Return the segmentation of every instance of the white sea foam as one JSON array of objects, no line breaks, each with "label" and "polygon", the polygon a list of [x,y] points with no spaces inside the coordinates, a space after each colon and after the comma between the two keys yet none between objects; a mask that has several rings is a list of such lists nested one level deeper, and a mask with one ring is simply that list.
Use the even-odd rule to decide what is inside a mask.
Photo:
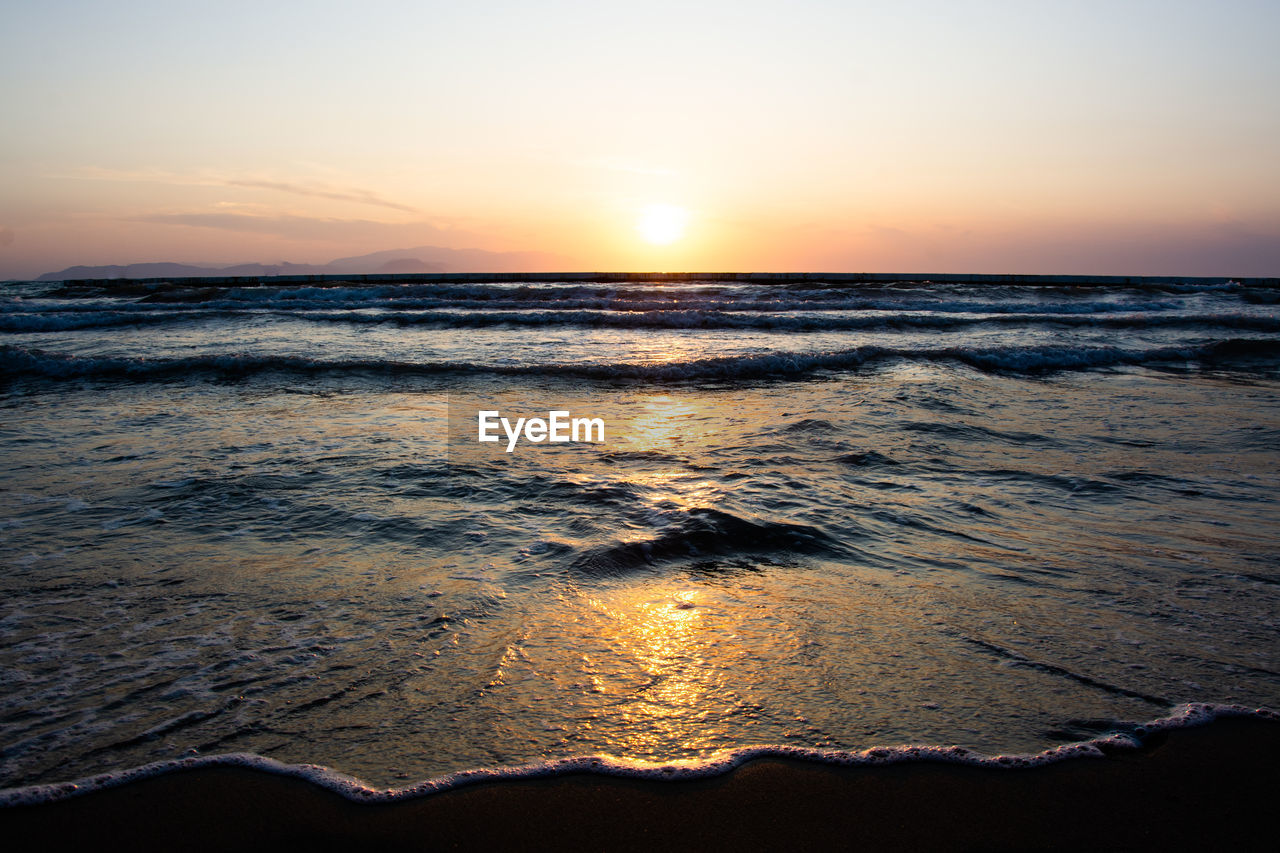
[{"label": "white sea foam", "polygon": [[274,371],[308,374],[372,373],[423,376],[469,374],[559,376],[606,380],[625,379],[670,382],[701,380],[802,378],[821,371],[853,370],[869,364],[895,360],[935,362],[958,362],[986,372],[1037,373],[1115,366],[1228,360],[1235,357],[1274,356],[1280,343],[1270,339],[1227,339],[1199,345],[1129,348],[1117,346],[1067,345],[908,347],[862,346],[827,352],[777,352],[759,355],[712,357],[665,363],[490,364],[467,362],[411,362],[377,359],[322,359],[292,356],[207,355],[179,358],[92,358],[6,345],[0,347],[0,374],[39,376],[52,378],[103,377],[150,381],[202,373],[248,375]]},{"label": "white sea foam", "polygon": [[941,330],[986,324],[1125,328],[1205,326],[1276,332],[1280,322],[1265,313],[1178,311],[1176,305],[1163,303],[1024,305],[977,302],[910,304],[858,301],[749,303],[688,300],[677,305],[666,303],[615,303],[603,300],[569,301],[562,303],[528,302],[457,304],[398,300],[389,304],[315,305],[274,308],[267,313],[236,311],[233,306],[201,311],[170,311],[161,306],[144,306],[143,310],[113,311],[94,315],[77,308],[37,314],[0,314],[0,333],[47,332],[214,321],[237,316],[266,316],[311,322],[413,325],[468,328],[500,326],[544,327],[561,326],[692,329],[705,328],[803,331],[916,328]]},{"label": "white sea foam", "polygon": [[1204,725],[1216,719],[1239,717],[1280,721],[1280,712],[1236,706],[1193,703],[1174,707],[1168,715],[1123,732],[1112,733],[1094,739],[1052,747],[1035,754],[986,755],[958,746],[906,745],[849,751],[772,744],[729,749],[704,759],[655,763],[604,755],[577,756],[509,767],[461,770],[399,788],[379,788],[332,768],[311,764],[287,764],[259,755],[244,753],[186,757],[64,782],[0,790],[0,807],[46,804],[179,771],[216,767],[237,767],[301,779],[357,802],[387,804],[475,784],[585,774],[649,780],[684,781],[714,777],[758,759],[791,759],[843,767],[890,765],[909,762],[930,762],[999,769],[1040,767],[1070,759],[1103,757],[1107,751],[1142,748],[1143,739],[1151,734]]}]

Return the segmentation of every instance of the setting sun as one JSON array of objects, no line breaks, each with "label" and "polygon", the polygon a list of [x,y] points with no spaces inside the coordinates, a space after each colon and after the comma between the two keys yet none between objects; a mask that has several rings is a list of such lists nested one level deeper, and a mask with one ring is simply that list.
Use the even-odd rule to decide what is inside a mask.
[{"label": "setting sun", "polygon": [[665,204],[654,204],[646,207],[641,211],[636,227],[644,239],[650,243],[658,245],[666,245],[674,242],[683,237],[689,217],[688,211],[681,207]]}]

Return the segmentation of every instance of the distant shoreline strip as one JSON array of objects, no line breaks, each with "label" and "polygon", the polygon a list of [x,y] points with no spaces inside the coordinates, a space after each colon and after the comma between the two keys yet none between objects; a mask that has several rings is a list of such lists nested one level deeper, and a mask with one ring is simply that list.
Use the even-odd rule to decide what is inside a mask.
[{"label": "distant shoreline strip", "polygon": [[1280,277],[1176,276],[1098,276],[1082,275],[833,273],[809,272],[780,273],[776,272],[496,272],[492,273],[316,274],[296,275],[70,279],[62,281],[66,285],[85,285],[108,282],[139,284],[266,286],[277,284],[338,283],[402,284],[457,283],[752,283],[879,284],[906,283],[913,284],[994,284],[1040,286],[1067,285],[1089,287],[1184,285],[1212,286],[1234,284],[1255,287],[1280,288]]}]

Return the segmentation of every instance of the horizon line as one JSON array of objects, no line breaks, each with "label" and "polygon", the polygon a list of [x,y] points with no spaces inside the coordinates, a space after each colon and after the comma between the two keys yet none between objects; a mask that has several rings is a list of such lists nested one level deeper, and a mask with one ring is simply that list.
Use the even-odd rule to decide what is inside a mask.
[{"label": "horizon line", "polygon": [[[1143,275],[1139,276],[1103,275],[966,273],[696,272],[566,271],[562,272],[467,272],[342,274],[338,273],[223,276],[184,276],[87,278],[38,281],[47,284],[59,283],[69,286],[120,283],[141,285],[238,286],[266,286],[271,284],[340,283],[374,284],[453,283],[539,283],[722,282],[767,283],[809,282],[821,283],[966,283],[1102,286],[1134,284],[1235,284],[1280,288],[1280,277]],[[38,282],[32,279],[10,279],[6,283]]]}]

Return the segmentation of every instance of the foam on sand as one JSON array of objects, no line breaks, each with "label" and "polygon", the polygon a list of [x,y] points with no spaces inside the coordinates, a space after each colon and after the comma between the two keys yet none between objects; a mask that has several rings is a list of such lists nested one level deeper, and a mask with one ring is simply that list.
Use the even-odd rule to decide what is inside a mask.
[{"label": "foam on sand", "polygon": [[[640,767],[588,758],[512,770],[464,774],[398,791],[371,792],[354,780],[314,768],[273,764],[215,765],[147,777],[86,797],[66,795],[59,801],[0,809],[0,832],[13,849],[226,850],[230,849],[383,850],[453,849],[766,850],[792,849],[953,850],[1150,850],[1269,849],[1277,832],[1275,763],[1280,756],[1280,731],[1275,715],[1235,709],[1185,706],[1143,728],[1144,748],[1129,738],[1108,738],[1019,760],[957,755],[954,751],[904,748],[845,755],[763,749],[736,752],[725,760],[694,767]],[[1092,756],[1092,761],[1065,761],[1071,756]]]},{"label": "foam on sand", "polygon": [[1032,755],[985,755],[957,746],[908,745],[852,751],[773,745],[762,745],[725,751],[702,760],[653,763],[603,755],[576,756],[504,768],[467,769],[399,788],[378,788],[334,769],[311,764],[286,764],[263,756],[245,753],[190,757],[102,774],[70,782],[30,786],[0,791],[0,807],[37,805],[51,803],[176,772],[217,767],[236,767],[304,780],[359,803],[390,803],[481,783],[588,774],[647,780],[689,781],[719,776],[754,760],[785,759],[814,762],[840,767],[884,766],[906,762],[931,762],[1000,769],[1040,767],[1073,758],[1100,757],[1117,750],[1137,749],[1153,734],[1202,725],[1221,718],[1246,717],[1280,721],[1280,714],[1268,709],[1249,709],[1239,705],[1180,704],[1168,715],[1131,729],[1076,743],[1057,746]]}]

